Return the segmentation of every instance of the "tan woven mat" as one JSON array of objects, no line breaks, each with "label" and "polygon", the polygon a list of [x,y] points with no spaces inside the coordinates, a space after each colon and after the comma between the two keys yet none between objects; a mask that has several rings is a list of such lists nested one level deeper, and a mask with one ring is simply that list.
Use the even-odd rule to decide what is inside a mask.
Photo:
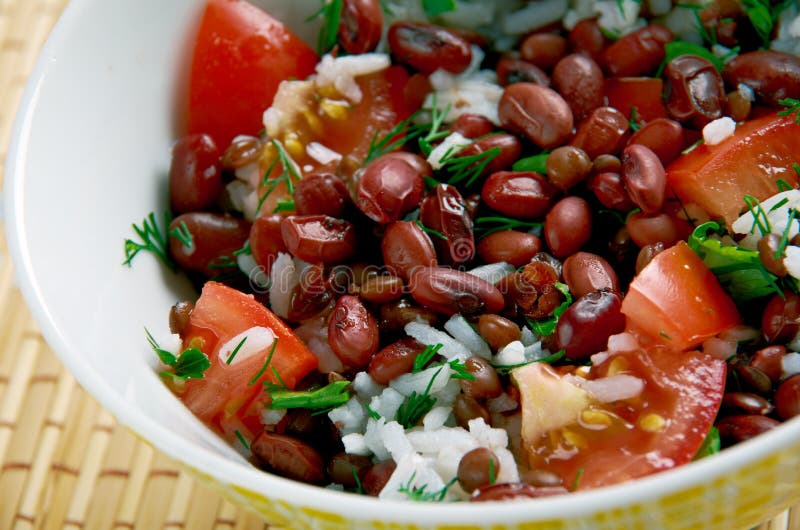
[{"label": "tan woven mat", "polygon": [[[11,265],[6,252],[4,233],[0,230],[0,401],[0,530],[11,529],[193,529],[264,529],[264,522],[215,495],[169,460],[121,426],[77,385],[43,340],[13,282]],[[39,50],[67,0],[0,0],[0,183],[14,113]],[[786,513],[760,526],[760,530],[800,529],[800,518]]]}]

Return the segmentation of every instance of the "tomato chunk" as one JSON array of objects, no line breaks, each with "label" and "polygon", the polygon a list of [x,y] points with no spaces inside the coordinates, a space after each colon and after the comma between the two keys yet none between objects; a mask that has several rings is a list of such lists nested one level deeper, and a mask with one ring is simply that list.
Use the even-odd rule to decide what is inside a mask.
[{"label": "tomato chunk", "polygon": [[740,317],[733,301],[723,289],[714,275],[704,264],[697,254],[682,241],[658,254],[633,280],[622,304],[622,312],[626,315],[629,325],[678,350],[684,350],[698,346],[705,340],[739,323]]},{"label": "tomato chunk", "polygon": [[685,204],[696,203],[714,218],[722,218],[728,225],[736,219],[745,205],[743,195],[750,195],[761,201],[779,191],[777,181],[781,179],[795,187],[799,179],[793,168],[800,152],[800,129],[791,116],[779,117],[775,113],[739,125],[734,134],[719,144],[712,146],[702,144],[670,164],[667,169],[668,184]]},{"label": "tomato chunk", "polygon": [[625,77],[619,78],[613,77],[605,81],[604,91],[609,105],[617,109],[629,118],[633,118],[632,108],[636,108],[636,116],[645,122],[667,117],[662,98],[663,84],[662,79],[642,77]]},{"label": "tomato chunk", "polygon": [[317,61],[317,54],[282,24],[260,9],[243,0],[208,0],[201,22],[193,54],[189,87],[188,134],[208,133],[223,150],[237,134],[254,134],[262,128],[262,114],[270,105],[281,81],[291,78],[304,78],[313,72]]}]

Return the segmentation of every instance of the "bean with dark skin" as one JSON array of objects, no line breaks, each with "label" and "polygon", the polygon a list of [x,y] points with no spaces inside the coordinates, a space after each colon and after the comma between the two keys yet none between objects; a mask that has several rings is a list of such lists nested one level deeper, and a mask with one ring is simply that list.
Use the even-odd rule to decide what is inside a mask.
[{"label": "bean with dark skin", "polygon": [[393,460],[389,459],[375,464],[367,470],[362,479],[362,486],[366,494],[372,496],[377,496],[384,487],[395,470],[397,465]]},{"label": "bean with dark skin", "polygon": [[526,317],[537,319],[549,317],[553,312],[563,301],[563,294],[555,288],[554,283],[559,279],[559,274],[552,265],[543,261],[538,261],[534,259],[519,272],[514,275],[513,281],[506,285],[504,291]]},{"label": "bean with dark skin", "polygon": [[735,410],[745,413],[767,415],[773,411],[774,407],[768,400],[763,397],[756,394],[744,392],[726,392],[723,397],[723,406]]},{"label": "bean with dark skin", "polygon": [[576,135],[569,144],[583,149],[590,158],[594,159],[603,154],[618,154],[629,139],[629,125],[628,118],[617,109],[610,107],[598,107],[589,116],[578,125]]},{"label": "bean with dark skin", "polygon": [[571,146],[562,146],[553,150],[547,157],[546,163],[547,175],[548,180],[555,186],[561,190],[566,190],[582,182],[590,173],[592,169],[592,161],[585,151],[577,147]]},{"label": "bean with dark skin", "polygon": [[529,219],[543,216],[552,206],[558,190],[543,177],[535,172],[511,172],[495,172],[485,181],[481,193],[481,197],[484,203],[491,208],[509,216]]},{"label": "bean with dark skin", "polygon": [[499,103],[498,113],[502,126],[507,130],[524,136],[541,148],[552,148],[561,145],[571,136],[574,121],[571,109],[562,96],[549,88],[531,83],[515,83],[506,87]]},{"label": "bean with dark skin", "polygon": [[507,262],[514,266],[519,267],[529,262],[541,249],[542,243],[538,236],[524,232],[509,230],[504,230],[487,235],[478,242],[477,252],[482,261],[488,263]]},{"label": "bean with dark skin", "polygon": [[234,170],[258,161],[261,154],[262,141],[257,137],[246,135],[241,135],[236,137],[226,149],[222,156],[221,163],[224,168]]},{"label": "bean with dark skin", "polygon": [[472,113],[463,113],[450,126],[451,133],[458,133],[466,138],[475,139],[489,134],[493,132],[495,127],[493,123],[485,117],[481,115]]},{"label": "bean with dark skin", "polygon": [[758,241],[757,245],[760,261],[768,271],[777,276],[782,277],[787,275],[787,271],[783,262],[784,254],[781,250],[781,235],[771,233],[764,236]]},{"label": "bean with dark skin", "polygon": [[381,156],[371,162],[364,168],[359,181],[356,203],[360,210],[372,220],[384,224],[399,220],[418,205],[424,193],[424,177],[431,177],[432,171],[428,162],[415,154],[403,152],[392,152]]},{"label": "bean with dark skin", "polygon": [[467,146],[458,153],[458,157],[466,157],[478,155],[496,148],[499,152],[485,167],[479,176],[482,178],[492,173],[508,169],[520,158],[522,148],[520,140],[516,136],[504,133],[497,133],[479,139]]},{"label": "bean with dark skin", "polygon": [[439,316],[437,312],[432,309],[418,305],[407,298],[400,298],[400,299],[381,305],[379,309],[380,321],[380,329],[385,332],[398,333],[403,331],[405,326],[410,322],[418,321],[423,322],[434,327],[439,320]]},{"label": "bean with dark skin", "polygon": [[592,220],[590,206],[586,201],[576,196],[570,196],[562,199],[554,205],[545,217],[544,228],[545,241],[553,256],[562,259],[576,252],[588,242],[592,233]]},{"label": "bean with dark skin", "polygon": [[465,394],[478,400],[483,400],[497,397],[503,393],[503,387],[496,370],[485,358],[474,356],[469,358],[464,362],[466,370],[474,377],[474,380],[464,379],[460,381],[462,390]]},{"label": "bean with dark skin", "polygon": [[792,339],[800,329],[800,295],[790,292],[784,292],[782,296],[778,294],[773,295],[765,307],[762,317],[761,328],[767,342],[786,342]]},{"label": "bean with dark skin", "polygon": [[472,494],[469,500],[471,502],[496,501],[509,501],[524,498],[535,498],[566,494],[568,490],[562,486],[536,487],[523,483],[503,483],[476,489]]},{"label": "bean with dark skin", "polygon": [[341,218],[350,199],[347,188],[342,179],[331,173],[322,172],[305,175],[296,185],[294,195],[295,212],[299,215],[325,215],[337,218]]},{"label": "bean with dark skin", "polygon": [[212,266],[226,256],[232,259],[232,253],[241,248],[247,240],[250,232],[250,223],[244,220],[226,215],[207,212],[192,212],[183,214],[173,219],[169,226],[169,232],[175,231],[183,224],[192,236],[192,244],[189,248],[177,237],[169,236],[169,245],[170,253],[178,266],[185,270],[195,272],[202,272],[209,276],[219,275],[220,269]]},{"label": "bean with dark skin", "polygon": [[456,398],[453,407],[453,413],[456,420],[457,424],[463,428],[468,429],[470,420],[478,418],[482,418],[487,424],[491,424],[491,417],[489,411],[475,399],[460,392]]},{"label": "bean with dark skin", "polygon": [[347,488],[358,488],[358,481],[362,480],[367,471],[372,465],[371,461],[368,457],[341,452],[334,455],[328,463],[327,472],[331,482],[342,485]]},{"label": "bean with dark skin", "polygon": [[613,172],[619,173],[621,170],[621,161],[617,156],[610,154],[602,154],[592,159],[592,173]]},{"label": "bean with dark skin", "polygon": [[600,256],[592,253],[584,252],[578,252],[569,256],[562,265],[562,275],[573,296],[578,298],[596,290],[606,290],[619,292],[619,284],[617,274],[608,262]]},{"label": "bean with dark skin", "polygon": [[741,92],[738,90],[729,92],[727,96],[727,110],[726,114],[730,116],[734,121],[738,122],[747,120],[750,114],[752,106],[751,100]]},{"label": "bean with dark skin", "polygon": [[519,52],[522,59],[534,64],[543,69],[548,70],[552,68],[567,54],[568,48],[568,44],[567,39],[554,33],[549,33],[543,32],[531,34],[522,41],[520,45]]},{"label": "bean with dark skin", "polygon": [[667,118],[658,118],[647,123],[632,135],[628,142],[628,146],[635,144],[641,144],[653,151],[664,166],[676,159],[682,152],[684,141],[684,129],[678,122]]},{"label": "bean with dark skin", "polygon": [[468,315],[475,314],[482,312],[495,313],[501,310],[505,303],[502,295],[496,287],[490,283],[473,275],[454,269],[438,267],[424,267],[413,271],[409,284],[409,289],[413,298],[419,303],[446,315],[461,313]]},{"label": "bean with dark skin", "polygon": [[193,302],[185,301],[178,302],[170,308],[169,317],[169,326],[171,333],[179,335],[183,340],[184,331],[191,315],[194,306]]},{"label": "bean with dark skin", "polygon": [[492,350],[496,351],[513,341],[520,340],[521,334],[519,326],[514,322],[504,317],[494,314],[483,314],[478,318],[477,328],[479,333],[487,342]]},{"label": "bean with dark skin", "polygon": [[603,91],[604,79],[602,69],[591,57],[578,53],[573,53],[561,59],[555,67],[552,74],[552,82],[553,86],[569,104],[575,120],[579,121],[585,118],[590,112],[604,104],[604,95]]},{"label": "bean with dark skin", "polygon": [[626,222],[626,228],[632,240],[641,248],[648,245],[662,243],[666,246],[670,246],[678,241],[687,238],[692,228],[690,224],[684,220],[674,217],[662,212],[648,215],[642,212],[636,212],[628,216]]},{"label": "bean with dark skin", "polygon": [[500,469],[500,462],[496,455],[489,449],[485,447],[479,447],[470,451],[463,455],[459,463],[457,474],[458,481],[460,485],[465,492],[470,493],[477,488],[492,485]]},{"label": "bean with dark skin", "polygon": [[411,372],[416,358],[426,347],[411,337],[405,337],[379,350],[372,358],[368,366],[367,371],[372,378],[378,383],[384,385],[388,385],[390,381],[403,374]]},{"label": "bean with dark skin", "polygon": [[303,273],[298,284],[292,292],[288,316],[288,320],[298,322],[313,317],[328,307],[333,298],[333,293],[326,277],[323,264],[319,263],[307,268]]},{"label": "bean with dark skin", "polygon": [[628,212],[633,209],[635,205],[625,189],[620,172],[607,171],[595,174],[588,179],[588,187],[603,206],[616,211],[624,212]]},{"label": "bean with dark skin", "polygon": [[773,386],[772,381],[769,376],[757,368],[743,363],[739,363],[734,365],[738,381],[742,388],[764,395],[768,395],[772,390]]},{"label": "bean with dark skin", "polygon": [[286,252],[286,246],[283,241],[281,230],[282,216],[278,214],[259,216],[253,223],[250,230],[249,239],[252,256],[258,265],[262,267],[265,275],[269,275],[273,264],[279,252]]},{"label": "bean with dark skin", "polygon": [[783,420],[788,420],[796,416],[800,415],[800,374],[795,374],[780,383],[775,393],[774,400],[777,413]]},{"label": "bean with dark skin", "polygon": [[262,460],[269,469],[279,475],[296,480],[313,484],[321,484],[325,482],[325,465],[319,453],[311,446],[293,437],[265,431],[258,435],[251,444],[251,451]]},{"label": "bean with dark skin", "polygon": [[338,41],[344,50],[353,55],[367,53],[373,51],[381,39],[383,22],[383,12],[379,0],[343,0],[338,31]]},{"label": "bean with dark skin", "polygon": [[785,345],[770,345],[756,351],[751,358],[749,362],[750,366],[757,368],[768,376],[773,383],[778,383],[782,375],[782,358],[787,352]]},{"label": "bean with dark skin", "polygon": [[761,415],[747,414],[749,415],[737,415],[725,417],[717,422],[716,426],[722,439],[731,441],[737,443],[750,439],[775,427],[781,424],[777,420]]},{"label": "bean with dark skin", "polygon": [[361,285],[359,292],[359,296],[368,302],[375,304],[383,304],[401,297],[404,293],[404,282],[400,277],[392,275],[382,275],[369,278]]},{"label": "bean with dark skin", "polygon": [[632,77],[645,75],[657,69],[665,57],[664,45],[673,39],[672,33],[663,26],[655,25],[649,25],[621,37],[603,51],[602,58],[602,64],[610,75],[617,77]]},{"label": "bean with dark skin", "polygon": [[666,82],[664,86],[666,107],[670,116],[679,122],[688,124],[696,129],[700,129],[708,123],[722,116],[726,101],[726,95],[722,77],[711,62],[704,58],[694,55],[681,55],[668,62],[664,74]]},{"label": "bean with dark skin", "polygon": [[346,261],[354,255],[356,248],[356,236],[354,227],[350,222],[322,215],[308,215],[306,216],[292,216],[284,219],[281,224],[281,232],[284,243],[289,252],[293,255],[307,262],[340,263]]},{"label": "bean with dark skin", "polygon": [[771,106],[778,107],[780,99],[789,98],[800,99],[800,57],[782,52],[769,50],[759,50],[741,54],[726,64],[723,70],[723,78],[729,87],[736,87],[740,84],[744,84],[753,89],[760,100]]},{"label": "bean with dark skin", "polygon": [[579,298],[561,315],[556,329],[555,336],[558,348],[566,350],[566,356],[572,359],[582,359],[605,349],[608,339],[612,335],[622,332],[625,328],[625,317],[621,312],[621,295],[610,291],[595,291]]},{"label": "bean with dark skin", "polygon": [[389,271],[399,276],[407,281],[415,268],[437,265],[436,253],[431,239],[420,227],[417,223],[405,221],[398,221],[388,226],[382,239],[381,246],[384,262]]},{"label": "bean with dark skin", "polygon": [[378,325],[375,319],[356,296],[346,295],[338,299],[332,313],[328,328],[328,340],[333,351],[345,365],[358,369],[365,368],[378,350],[379,344],[379,332]]},{"label": "bean with dark skin", "polygon": [[467,263],[473,260],[475,255],[475,244],[472,220],[466,210],[464,200],[457,187],[442,183],[437,185],[422,201],[420,205],[419,218],[424,226],[442,234],[445,238],[433,237],[433,243],[438,252],[438,256],[442,262],[454,265]]},{"label": "bean with dark skin", "polygon": [[532,83],[547,87],[549,87],[551,82],[550,77],[542,69],[530,62],[519,59],[503,58],[497,63],[496,72],[499,84],[504,87],[517,83]]},{"label": "bean with dark skin", "polygon": [[640,273],[652,260],[657,254],[665,250],[665,245],[661,242],[649,244],[642,247],[637,255],[635,268],[636,274]]},{"label": "bean with dark skin", "polygon": [[409,65],[423,73],[430,73],[440,68],[455,74],[461,73],[469,66],[472,56],[470,45],[466,40],[454,33],[440,26],[421,22],[404,21],[393,23],[388,32],[388,42],[392,53],[399,61]]},{"label": "bean with dark skin", "polygon": [[622,182],[631,199],[645,214],[656,213],[662,209],[666,190],[666,172],[659,158],[652,150],[641,144],[632,144],[625,148],[621,156],[622,168]]},{"label": "bean with dark skin", "polygon": [[204,134],[197,134],[180,138],[173,146],[169,177],[170,206],[175,213],[182,213],[206,210],[213,207],[223,190],[222,175],[219,150],[211,137]]},{"label": "bean with dark skin", "polygon": [[573,51],[586,54],[596,61],[600,61],[608,40],[601,31],[596,19],[583,19],[576,24],[570,32],[568,36],[569,44]]}]

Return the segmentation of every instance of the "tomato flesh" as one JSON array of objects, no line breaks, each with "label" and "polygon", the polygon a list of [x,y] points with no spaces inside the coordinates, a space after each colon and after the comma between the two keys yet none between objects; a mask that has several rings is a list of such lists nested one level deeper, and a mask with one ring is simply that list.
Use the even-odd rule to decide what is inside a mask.
[{"label": "tomato flesh", "polygon": [[619,110],[626,116],[632,119],[634,117],[632,109],[636,108],[636,116],[640,121],[648,122],[658,118],[666,118],[667,114],[662,99],[663,84],[662,79],[641,77],[623,77],[621,78],[610,78],[606,80],[604,88],[605,95],[608,100],[608,105]]}]

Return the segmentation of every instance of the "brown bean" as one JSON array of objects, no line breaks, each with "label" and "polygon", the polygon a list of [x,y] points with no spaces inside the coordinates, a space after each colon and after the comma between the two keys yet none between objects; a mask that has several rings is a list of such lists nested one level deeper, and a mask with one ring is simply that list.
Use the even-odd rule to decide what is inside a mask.
[{"label": "brown bean", "polygon": [[388,42],[393,55],[400,61],[407,64],[424,73],[430,73],[440,68],[456,74],[463,72],[470,64],[472,56],[470,45],[466,40],[454,33],[440,26],[421,22],[404,21],[393,23],[388,32]]},{"label": "brown bean", "polygon": [[372,465],[371,461],[368,457],[341,452],[334,455],[328,463],[327,472],[331,482],[342,485],[348,488],[356,488],[368,470]]},{"label": "brown bean", "polygon": [[466,157],[479,155],[494,149],[499,150],[498,154],[491,159],[480,174],[481,178],[498,171],[509,169],[520,156],[522,147],[520,141],[516,136],[504,133],[497,133],[478,139],[464,148],[459,153],[459,157]]},{"label": "brown bean", "polygon": [[598,107],[589,116],[578,125],[576,133],[570,144],[584,150],[589,157],[593,159],[604,154],[616,154],[620,152],[628,139],[629,123],[627,118],[619,111],[611,107]]},{"label": "brown bean", "polygon": [[784,253],[781,249],[781,241],[782,237],[778,234],[770,233],[760,238],[757,245],[760,260],[766,270],[779,277],[787,276],[786,266],[783,263]]},{"label": "brown bean", "polygon": [[467,213],[463,197],[455,186],[442,183],[438,185],[421,201],[419,215],[420,221],[428,228],[438,232],[445,237],[434,237],[433,243],[438,252],[438,256],[442,262],[453,265],[468,263],[474,259],[476,247],[473,232],[473,225],[472,220]]},{"label": "brown bean", "polygon": [[664,45],[673,39],[672,33],[663,26],[655,25],[649,25],[622,37],[606,48],[602,55],[602,62],[605,68],[612,76],[621,77],[634,77],[648,74],[659,66],[665,57]]},{"label": "brown bean", "polygon": [[629,215],[626,221],[626,227],[631,238],[640,248],[649,245],[662,243],[666,246],[670,246],[680,240],[684,239],[684,234],[691,230],[691,226],[685,221],[676,218],[664,213],[646,214],[642,212],[637,212]]},{"label": "brown bean", "polygon": [[373,51],[381,39],[383,20],[383,13],[379,0],[343,0],[338,31],[338,41],[344,50],[351,54],[360,54]]},{"label": "brown bean", "polygon": [[773,295],[765,307],[762,315],[761,328],[767,342],[781,342],[791,340],[800,330],[800,295],[790,292],[785,292],[781,295],[777,294]]},{"label": "brown bean", "polygon": [[750,439],[775,427],[780,424],[777,420],[761,415],[750,415],[737,415],[725,417],[717,422],[716,426],[719,432],[721,438],[733,441],[737,443]]},{"label": "brown bean", "polygon": [[622,177],[619,172],[600,172],[590,177],[588,181],[588,187],[603,206],[616,211],[627,212],[633,209],[635,205],[628,194],[623,184]]},{"label": "brown bean", "polygon": [[634,144],[625,148],[622,155],[622,180],[629,197],[644,213],[655,213],[661,210],[664,202],[666,187],[666,172],[661,162],[656,154],[644,145]]},{"label": "brown bean", "polygon": [[483,400],[497,397],[503,393],[503,388],[496,370],[487,360],[481,357],[474,356],[467,359],[464,364],[467,371],[473,376],[474,380],[464,379],[460,381],[462,390],[465,394],[478,400]]},{"label": "brown bean", "polygon": [[658,118],[647,123],[632,135],[628,142],[628,146],[635,144],[641,144],[653,151],[665,167],[668,164],[679,156],[683,147],[684,139],[684,130],[680,123],[667,118]]},{"label": "brown bean", "polygon": [[537,172],[495,172],[485,181],[481,193],[481,198],[486,205],[493,209],[510,216],[522,218],[534,218],[543,216],[551,207],[558,190]]},{"label": "brown bean", "polygon": [[800,415],[800,374],[795,374],[780,383],[775,393],[774,400],[777,413],[784,421]]},{"label": "brown bean", "polygon": [[548,70],[552,68],[566,55],[568,48],[568,41],[563,37],[554,33],[532,33],[521,42],[519,50],[522,59],[532,63],[541,68]]},{"label": "brown bean", "polygon": [[404,282],[400,277],[392,275],[382,275],[369,278],[361,285],[359,292],[359,296],[370,303],[379,304],[383,304],[401,297],[404,293]]},{"label": "brown bean", "polygon": [[381,305],[379,309],[380,319],[380,329],[384,331],[395,333],[402,332],[404,328],[409,322],[420,321],[432,326],[437,324],[439,317],[438,313],[432,309],[419,306],[408,299],[404,297],[386,304]]},{"label": "brown bean", "polygon": [[426,347],[411,337],[406,337],[385,347],[378,351],[372,358],[368,366],[367,371],[372,378],[378,383],[384,385],[388,385],[390,381],[403,374],[411,372],[416,358]]},{"label": "brown bean", "polygon": [[295,256],[307,262],[340,263],[347,260],[354,255],[356,248],[356,238],[354,226],[347,221],[322,215],[309,215],[305,216],[292,216],[284,219],[281,224],[281,234],[287,249]]},{"label": "brown bean", "polygon": [[592,173],[612,172],[619,173],[621,170],[621,161],[617,156],[610,154],[601,154],[592,161]]},{"label": "brown bean", "polygon": [[521,332],[519,326],[514,322],[497,314],[483,314],[479,317],[477,326],[479,334],[486,340],[492,350],[497,351],[511,342],[519,340],[521,336]]},{"label": "brown bean", "polygon": [[542,69],[530,62],[518,59],[503,58],[497,63],[496,72],[499,84],[504,87],[517,83],[532,83],[547,87],[549,87],[551,82],[550,78]]},{"label": "brown bean", "polygon": [[409,286],[412,297],[421,304],[447,315],[461,313],[469,315],[481,312],[496,313],[504,307],[504,298],[494,285],[473,275],[454,269],[438,267],[423,267],[415,270],[412,274]]},{"label": "brown bean", "polygon": [[503,127],[511,132],[523,135],[539,147],[544,148],[552,148],[562,144],[571,136],[573,127],[573,117],[571,109],[565,100],[556,92],[548,88],[531,83],[515,83],[506,87],[499,103],[498,110],[499,118]]},{"label": "brown bean", "polygon": [[384,233],[381,246],[384,262],[390,272],[399,276],[407,281],[415,268],[437,265],[436,254],[430,238],[420,227],[417,223],[405,221],[399,221],[389,225]]},{"label": "brown bean", "polygon": [[786,98],[800,99],[800,57],[781,52],[769,50],[759,50],[741,54],[726,64],[723,70],[723,76],[727,84],[732,87],[736,87],[740,84],[744,84],[753,89],[758,96],[766,103],[772,106],[779,106],[779,100]]},{"label": "brown bean", "polygon": [[559,92],[569,105],[575,120],[579,121],[585,118],[593,110],[603,105],[604,101],[604,76],[600,67],[591,57],[578,53],[573,53],[560,60],[553,70],[552,79],[553,87]]},{"label": "brown bean", "polygon": [[489,426],[491,423],[491,419],[489,411],[475,399],[460,392],[456,398],[453,407],[453,411],[457,424],[463,428],[468,429],[470,420],[478,418],[482,418]]},{"label": "brown bean", "polygon": [[666,108],[670,116],[677,121],[691,125],[695,128],[700,129],[708,123],[722,116],[726,98],[722,77],[711,62],[704,58],[694,55],[681,55],[669,61],[665,69],[665,83],[664,87]]},{"label": "brown bean", "polygon": [[578,298],[596,290],[606,290],[619,292],[619,285],[616,272],[606,260],[598,255],[586,252],[577,252],[566,259],[562,266],[562,275],[573,296]]},{"label": "brown bean", "polygon": [[250,230],[249,237],[250,246],[252,255],[257,264],[262,267],[265,275],[269,275],[273,264],[279,252],[286,252],[286,246],[283,241],[281,230],[282,216],[277,214],[259,216],[253,223]]},{"label": "brown bean", "polygon": [[571,146],[562,146],[556,148],[548,155],[546,160],[547,178],[553,185],[562,190],[566,190],[576,185],[584,180],[590,173],[592,169],[592,161],[585,151],[577,147]]},{"label": "brown bean", "polygon": [[360,210],[371,219],[380,223],[388,223],[399,220],[407,213],[417,207],[424,193],[424,177],[430,177],[432,171],[428,162],[415,154],[403,152],[392,152],[381,156],[371,162],[364,168],[359,181],[356,203]]},{"label": "brown bean", "polygon": [[602,53],[608,41],[600,29],[596,19],[583,19],[576,24],[570,32],[568,38],[569,43],[573,51],[584,53],[591,57],[596,61],[601,61]]},{"label": "brown bean", "polygon": [[767,415],[771,413],[774,408],[772,404],[764,398],[756,394],[744,392],[726,392],[723,397],[723,405],[728,408],[751,414],[756,414]]},{"label": "brown bean", "polygon": [[392,459],[379,462],[370,467],[365,474],[362,480],[362,485],[366,494],[372,496],[377,496],[384,487],[397,467],[396,463]]},{"label": "brown bean", "polygon": [[222,156],[221,163],[224,168],[234,170],[247,165],[258,161],[261,153],[262,144],[261,140],[257,137],[246,135],[241,135],[234,138],[231,143],[226,149]]},{"label": "brown bean", "polygon": [[251,451],[262,460],[270,470],[281,476],[304,482],[315,484],[322,484],[325,480],[325,465],[319,453],[311,446],[293,437],[264,431],[255,438],[251,444]]},{"label": "brown bean", "polygon": [[457,477],[460,485],[464,491],[470,493],[477,488],[485,486],[492,485],[500,469],[500,462],[496,455],[489,449],[485,447],[478,447],[464,454],[459,462],[457,473]]},{"label": "brown bean", "polygon": [[458,133],[467,138],[474,139],[490,134],[494,131],[494,124],[487,118],[479,114],[469,113],[464,113],[457,118],[450,127],[451,133]]},{"label": "brown bean", "polygon": [[652,260],[657,254],[665,250],[665,245],[661,242],[642,246],[637,256],[635,268],[636,274],[640,273]]},{"label": "brown bean", "polygon": [[768,376],[773,383],[777,383],[782,375],[782,358],[787,352],[786,347],[782,345],[771,345],[757,350],[749,361],[750,366],[757,368]]},{"label": "brown bean", "polygon": [[287,317],[289,321],[299,322],[315,316],[328,307],[333,298],[333,293],[325,273],[323,263],[318,263],[304,270],[299,282],[292,292],[289,310]]},{"label": "brown bean", "polygon": [[196,134],[180,138],[172,147],[172,155],[169,173],[169,182],[170,204],[172,210],[178,213],[207,210],[215,204],[223,189],[222,175],[219,151],[211,136],[203,134]]},{"label": "brown bean", "polygon": [[625,327],[625,317],[621,312],[621,295],[610,291],[594,291],[579,298],[560,316],[555,335],[558,348],[566,350],[566,356],[572,359],[578,359],[585,358],[605,349],[609,336],[622,332]]},{"label": "brown bean", "polygon": [[178,302],[170,308],[169,317],[169,326],[171,333],[179,335],[183,340],[184,331],[194,307],[194,303],[187,301]]},{"label": "brown bean", "polygon": [[739,90],[735,90],[727,94],[727,113],[734,121],[739,122],[747,120],[750,115],[752,104],[751,100],[740,91]]},{"label": "brown bean", "polygon": [[232,253],[242,247],[248,238],[251,224],[244,220],[225,215],[207,212],[192,212],[183,214],[173,219],[169,226],[169,232],[173,233],[183,224],[191,235],[191,245],[187,246],[182,240],[172,235],[169,236],[169,247],[170,253],[177,264],[184,270],[195,272],[202,272],[209,276],[218,275],[221,269],[220,264],[225,257],[233,259]]},{"label": "brown bean", "polygon": [[592,228],[591,209],[586,201],[576,196],[570,196],[562,199],[554,205],[545,218],[544,227],[544,234],[547,245],[554,256],[562,259],[578,251],[591,238]]},{"label": "brown bean", "polygon": [[331,173],[312,173],[304,176],[296,185],[294,195],[295,210],[298,215],[325,215],[337,218],[341,218],[350,199],[346,185],[339,177]]},{"label": "brown bean", "polygon": [[773,387],[772,382],[768,375],[757,368],[746,364],[735,364],[735,369],[739,383],[744,388],[763,395],[767,395],[771,392]]},{"label": "brown bean", "polygon": [[346,295],[339,298],[332,313],[328,328],[328,338],[331,348],[343,363],[354,368],[365,368],[374,354],[378,351],[379,341],[379,332],[376,320],[356,296]]},{"label": "brown bean", "polygon": [[540,487],[536,487],[523,483],[504,483],[485,487],[474,490],[469,500],[471,502],[496,501],[510,501],[522,498],[535,498],[566,494],[568,490],[562,486]]},{"label": "brown bean", "polygon": [[541,240],[538,236],[524,232],[509,230],[505,230],[490,234],[482,238],[478,243],[477,252],[482,261],[489,263],[506,262],[516,267],[526,264],[541,250]]}]

